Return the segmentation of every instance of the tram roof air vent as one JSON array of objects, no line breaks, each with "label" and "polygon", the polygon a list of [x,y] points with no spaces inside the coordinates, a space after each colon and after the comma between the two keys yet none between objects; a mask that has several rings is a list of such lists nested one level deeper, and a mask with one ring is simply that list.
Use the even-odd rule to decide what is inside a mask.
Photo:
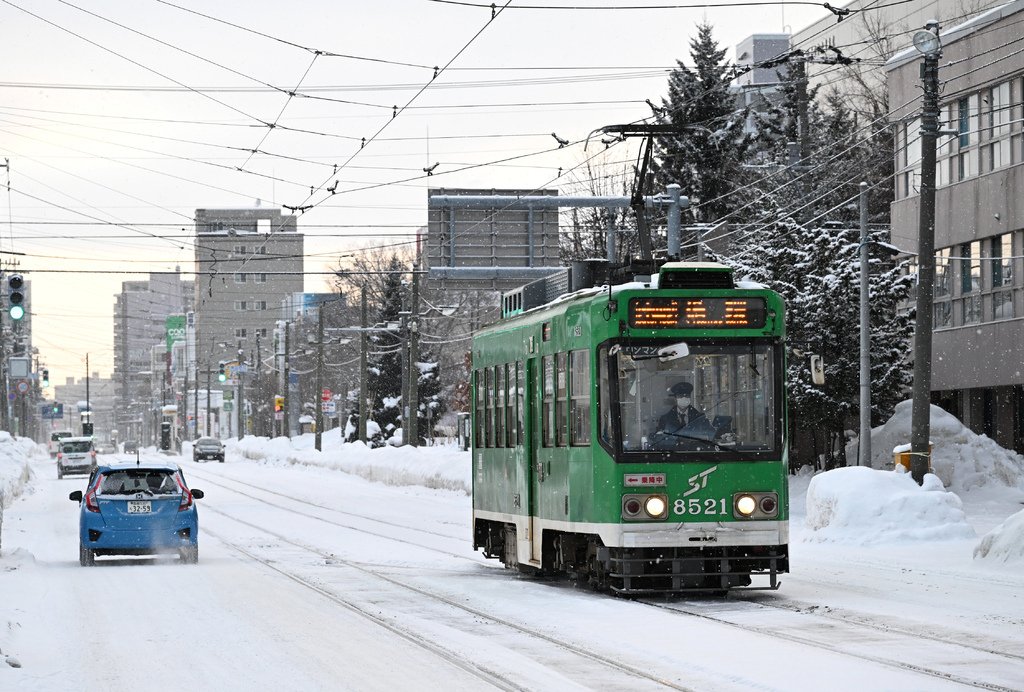
[{"label": "tram roof air vent", "polygon": [[661,268],[659,274],[659,289],[731,289],[735,288],[732,268],[718,263],[710,262],[674,262],[664,264]]}]

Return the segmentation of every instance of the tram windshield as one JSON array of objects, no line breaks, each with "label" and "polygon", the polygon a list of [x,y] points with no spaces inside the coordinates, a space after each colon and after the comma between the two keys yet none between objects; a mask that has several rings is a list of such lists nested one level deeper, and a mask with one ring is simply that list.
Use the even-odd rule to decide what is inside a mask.
[{"label": "tram windshield", "polygon": [[[727,453],[728,457],[755,458],[769,455],[777,456],[781,438],[780,379],[777,346],[770,341],[738,341],[688,340],[674,342],[622,343],[602,347],[601,369],[602,435],[610,446],[620,446],[624,455],[675,452]],[[618,427],[618,441],[611,433]]]}]

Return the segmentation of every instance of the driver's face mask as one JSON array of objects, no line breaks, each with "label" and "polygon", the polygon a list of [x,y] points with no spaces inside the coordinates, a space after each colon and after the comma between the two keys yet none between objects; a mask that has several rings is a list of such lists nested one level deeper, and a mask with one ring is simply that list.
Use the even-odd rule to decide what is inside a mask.
[{"label": "driver's face mask", "polygon": [[676,400],[677,408],[683,409],[689,406],[691,402],[691,399],[687,397],[678,397]]}]

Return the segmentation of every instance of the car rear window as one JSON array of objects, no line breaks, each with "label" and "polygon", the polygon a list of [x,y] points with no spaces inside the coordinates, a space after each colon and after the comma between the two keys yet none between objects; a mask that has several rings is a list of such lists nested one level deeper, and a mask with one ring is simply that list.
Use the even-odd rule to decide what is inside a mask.
[{"label": "car rear window", "polygon": [[197,442],[198,445],[212,445],[219,446],[221,443],[219,439],[214,438],[204,437],[205,438],[200,438]]},{"label": "car rear window", "polygon": [[62,443],[61,448],[65,453],[82,453],[89,452],[92,448],[92,443],[89,441],[67,441]]},{"label": "car rear window", "polygon": [[51,441],[58,441],[63,438],[70,437],[73,435],[68,432],[56,432],[51,434]]},{"label": "car rear window", "polygon": [[98,495],[132,495],[140,493],[155,495],[178,495],[182,492],[173,472],[168,470],[150,469],[130,469],[132,470],[115,471],[102,475],[99,484]]}]

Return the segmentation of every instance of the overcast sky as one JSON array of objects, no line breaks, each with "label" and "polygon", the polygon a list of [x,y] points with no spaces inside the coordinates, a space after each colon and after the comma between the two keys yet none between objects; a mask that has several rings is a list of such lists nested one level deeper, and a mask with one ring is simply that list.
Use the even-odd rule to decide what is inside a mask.
[{"label": "overcast sky", "polygon": [[[666,73],[677,58],[689,63],[688,42],[703,18],[732,58],[736,43],[753,33],[796,31],[827,13],[821,6],[783,5],[647,10],[563,10],[508,7],[491,22],[491,9],[426,0],[201,2],[197,0],[0,0],[0,64],[4,64],[0,110],[0,156],[9,160],[8,214],[0,216],[0,246],[30,277],[35,344],[55,383],[84,375],[86,352],[93,370],[109,375],[113,362],[113,304],[122,280],[146,279],[145,272],[193,268],[193,216],[197,207],[314,206],[298,220],[306,236],[307,272],[324,271],[356,247],[405,241],[426,219],[426,187],[568,187],[585,177],[575,168],[604,147],[558,146],[551,133],[576,143],[600,126],[634,121],[650,114],[645,98],[658,103],[665,93]],[[636,152],[620,146],[601,156],[607,162],[631,163]],[[622,0],[574,4],[618,7],[657,3]],[[304,283],[307,291],[325,290],[324,277],[310,274]],[[429,181],[422,168],[438,163]],[[324,190],[338,181],[335,196]]]}]

